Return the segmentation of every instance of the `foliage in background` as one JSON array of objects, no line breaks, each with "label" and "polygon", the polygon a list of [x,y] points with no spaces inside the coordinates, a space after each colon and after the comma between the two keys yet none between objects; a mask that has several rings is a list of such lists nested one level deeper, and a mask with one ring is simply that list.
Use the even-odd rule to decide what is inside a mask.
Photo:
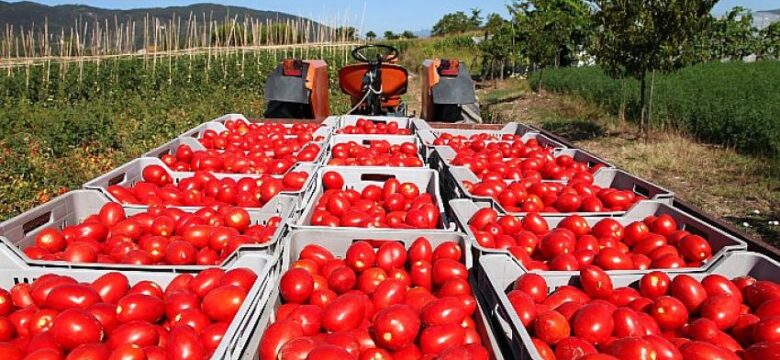
[{"label": "foliage in background", "polygon": [[515,44],[521,44],[519,49],[528,59],[531,63],[543,70],[546,66],[553,66],[566,65],[563,60],[567,56],[580,52],[587,43],[588,36],[590,29],[590,8],[583,2],[579,0],[520,0],[514,1],[510,9],[517,32]]},{"label": "foliage in background", "polygon": [[471,11],[471,17],[461,10],[454,13],[450,13],[446,14],[432,27],[432,36],[439,36],[460,34],[471,31],[478,30],[482,24],[481,10],[477,8],[473,8]]},{"label": "foliage in background", "polygon": [[683,55],[685,49],[690,47],[696,35],[706,28],[711,18],[710,12],[717,0],[683,0],[670,2],[637,0],[597,0],[593,2],[598,8],[594,16],[595,36],[592,50],[597,62],[609,76],[616,78],[631,77],[640,81],[640,129],[646,133],[647,98],[646,81],[648,73],[658,71],[665,73],[677,70],[687,64]]},{"label": "foliage in background", "polygon": [[[780,71],[780,62],[744,63],[740,62],[720,63],[713,62],[685,68],[674,74],[657,76],[655,83],[656,91],[652,109],[655,126],[678,129],[705,141],[735,148],[742,152],[777,157],[780,153],[780,82],[776,80]],[[633,79],[611,79],[598,67],[550,69],[545,75],[545,85],[548,90],[573,94],[599,105],[611,112],[618,113],[625,107],[630,117],[637,118],[640,110],[640,103],[638,94],[639,82]],[[534,86],[538,85],[538,74],[531,78]]]}]

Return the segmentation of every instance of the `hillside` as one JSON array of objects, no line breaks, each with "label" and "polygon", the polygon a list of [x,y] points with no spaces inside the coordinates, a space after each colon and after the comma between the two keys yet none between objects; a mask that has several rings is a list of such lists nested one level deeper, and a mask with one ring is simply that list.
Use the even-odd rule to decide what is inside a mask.
[{"label": "hillside", "polygon": [[31,26],[42,27],[45,21],[48,20],[49,32],[57,32],[62,27],[68,28],[73,26],[76,20],[80,19],[84,22],[105,21],[106,19],[113,23],[115,17],[120,22],[125,22],[130,19],[141,20],[147,15],[158,18],[164,21],[171,19],[174,14],[178,17],[187,18],[190,13],[201,18],[205,15],[215,20],[221,20],[227,17],[231,18],[237,15],[240,19],[246,16],[260,21],[273,20],[287,21],[286,20],[301,19],[297,16],[279,12],[256,10],[243,7],[234,7],[208,3],[195,4],[187,6],[156,8],[145,8],[125,10],[107,9],[81,5],[67,5],[49,6],[32,2],[23,2],[11,3],[0,0],[0,23],[12,25],[17,28],[23,26],[28,30]]}]

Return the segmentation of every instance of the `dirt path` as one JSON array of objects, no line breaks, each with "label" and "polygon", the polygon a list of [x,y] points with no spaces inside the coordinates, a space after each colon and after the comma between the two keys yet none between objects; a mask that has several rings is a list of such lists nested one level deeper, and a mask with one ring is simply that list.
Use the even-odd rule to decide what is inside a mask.
[{"label": "dirt path", "polygon": [[656,131],[647,142],[637,137],[637,128],[632,124],[605,113],[598,108],[573,97],[547,93],[540,95],[529,90],[525,81],[513,80],[480,92],[491,118],[486,121],[499,122],[516,121],[538,125],[569,138],[579,146],[632,173],[650,180],[673,191],[678,197],[731,222],[746,231],[776,244],[780,243],[780,225],[775,225],[780,218],[780,179],[774,163],[737,153],[733,150],[701,143],[682,134],[670,131]]}]

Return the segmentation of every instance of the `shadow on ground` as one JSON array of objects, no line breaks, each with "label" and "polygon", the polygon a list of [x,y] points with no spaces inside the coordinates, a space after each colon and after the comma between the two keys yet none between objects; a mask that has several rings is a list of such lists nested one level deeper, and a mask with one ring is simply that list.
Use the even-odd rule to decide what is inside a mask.
[{"label": "shadow on ground", "polygon": [[585,120],[567,120],[562,119],[558,120],[550,120],[544,121],[541,125],[543,129],[550,131],[566,138],[572,141],[577,141],[588,140],[598,138],[606,135],[605,129],[597,123]]}]

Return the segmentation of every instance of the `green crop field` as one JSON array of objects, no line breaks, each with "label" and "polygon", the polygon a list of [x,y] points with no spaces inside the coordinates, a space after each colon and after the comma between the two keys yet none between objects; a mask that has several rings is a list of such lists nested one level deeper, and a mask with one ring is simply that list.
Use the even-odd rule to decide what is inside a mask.
[{"label": "green crop field", "polygon": [[[773,156],[780,155],[780,82],[777,77],[780,72],[780,61],[765,61],[754,63],[707,63],[685,68],[674,74],[656,76],[652,105],[653,127],[679,129],[704,141],[735,148],[746,153]],[[615,114],[624,108],[629,118],[638,119],[639,83],[634,80],[617,80],[607,77],[598,67],[549,69],[544,71],[543,86],[545,90],[574,94],[599,105]],[[532,79],[533,86],[538,86],[539,77],[537,73]]]},{"label": "green crop field", "polygon": [[[79,188],[85,182],[157,146],[196,125],[227,113],[242,113],[252,117],[260,117],[263,111],[263,87],[267,75],[283,57],[293,56],[293,49],[204,54],[182,55],[171,57],[133,57],[86,60],[82,62],[48,63],[0,69],[0,219],[4,219],[46,201],[64,191]],[[345,62],[346,54],[344,47],[295,48],[295,55],[327,60],[332,75]],[[332,112],[345,112],[349,102],[338,95],[337,87],[332,87]]]}]

